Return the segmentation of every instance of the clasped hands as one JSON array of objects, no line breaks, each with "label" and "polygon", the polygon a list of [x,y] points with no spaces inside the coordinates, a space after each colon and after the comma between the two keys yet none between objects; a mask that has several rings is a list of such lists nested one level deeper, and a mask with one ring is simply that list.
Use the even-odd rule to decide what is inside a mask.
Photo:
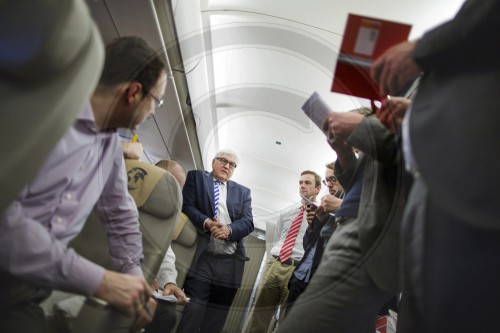
[{"label": "clasped hands", "polygon": [[210,231],[211,235],[215,238],[218,239],[225,240],[229,239],[231,233],[230,228],[226,225],[220,222],[219,222],[217,218],[212,219],[207,219],[205,222],[205,228]]}]

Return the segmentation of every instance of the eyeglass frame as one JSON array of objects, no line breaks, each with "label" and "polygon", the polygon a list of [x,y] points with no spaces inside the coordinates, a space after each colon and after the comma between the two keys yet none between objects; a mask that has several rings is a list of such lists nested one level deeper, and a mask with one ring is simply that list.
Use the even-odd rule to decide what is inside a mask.
[{"label": "eyeglass frame", "polygon": [[226,159],[222,157],[215,157],[214,159],[218,161],[223,165],[225,166],[225,165],[229,164],[229,167],[232,169],[236,169],[237,165],[237,164]]},{"label": "eyeglass frame", "polygon": [[328,179],[323,179],[322,182],[325,186],[328,186],[329,181],[332,185],[337,184],[338,180],[335,176],[331,176],[331,177],[326,178]]},{"label": "eyeglass frame", "polygon": [[164,99],[159,99],[155,96],[149,91],[145,89],[143,89],[145,93],[146,93],[154,99],[156,103],[156,108],[160,108],[163,107],[164,103]]}]

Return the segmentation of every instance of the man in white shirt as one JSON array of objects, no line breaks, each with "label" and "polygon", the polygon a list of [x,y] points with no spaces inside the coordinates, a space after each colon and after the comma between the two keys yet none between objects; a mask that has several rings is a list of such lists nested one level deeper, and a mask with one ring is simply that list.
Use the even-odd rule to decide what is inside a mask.
[{"label": "man in white shirt", "polygon": [[[269,324],[278,304],[281,306],[281,318],[283,318],[283,314],[288,292],[288,283],[296,266],[302,258],[304,254],[303,239],[304,234],[308,226],[307,219],[307,213],[304,213],[305,201],[301,200],[281,213],[277,222],[276,232],[280,235],[278,241],[271,250],[271,256],[266,264],[266,268],[261,281],[250,326],[250,333],[263,333],[267,332]],[[302,172],[299,182],[299,194],[314,201],[321,188],[321,177],[313,171],[306,170]],[[294,239],[287,238],[293,229],[294,221],[300,218],[300,226],[298,232],[294,235]],[[292,246],[291,253],[287,254],[284,251],[287,246]]]}]

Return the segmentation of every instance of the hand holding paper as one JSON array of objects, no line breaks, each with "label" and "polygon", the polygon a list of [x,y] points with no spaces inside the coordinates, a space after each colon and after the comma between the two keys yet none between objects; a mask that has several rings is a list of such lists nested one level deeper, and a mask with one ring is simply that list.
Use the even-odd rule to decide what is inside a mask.
[{"label": "hand holding paper", "polygon": [[411,102],[409,99],[402,97],[388,97],[388,99],[384,100],[380,109],[376,113],[378,119],[389,129],[394,132],[397,132],[401,127],[402,122],[406,112]]},{"label": "hand holding paper", "polygon": [[417,63],[413,60],[412,55],[416,44],[416,40],[411,42],[404,42],[396,45],[390,48],[373,63],[371,70],[371,75],[381,88],[384,94],[397,94],[409,81],[413,80],[419,76],[421,71]]},{"label": "hand holding paper", "polygon": [[[153,292],[154,299],[155,298],[158,300],[174,303],[184,304],[189,302],[190,300],[191,299],[186,297],[183,291],[178,288],[184,295],[183,298],[180,294],[179,297],[174,294],[165,294],[167,287],[163,293],[159,290]],[[173,286],[177,287],[174,285],[173,285]]]},{"label": "hand holding paper", "polygon": [[339,208],[342,203],[343,200],[329,194],[326,195],[321,198],[321,205],[323,208],[325,212],[331,213],[335,213],[335,211]]},{"label": "hand holding paper", "polygon": [[177,303],[180,304],[185,304],[189,300],[183,290],[181,289],[176,285],[172,283],[169,283],[165,285],[163,293],[163,296],[174,295],[177,299]]},{"label": "hand holding paper", "polygon": [[352,132],[357,125],[363,120],[364,116],[356,112],[333,112],[329,114],[327,119],[325,123],[325,130],[329,137],[332,137],[336,140],[345,141]]}]

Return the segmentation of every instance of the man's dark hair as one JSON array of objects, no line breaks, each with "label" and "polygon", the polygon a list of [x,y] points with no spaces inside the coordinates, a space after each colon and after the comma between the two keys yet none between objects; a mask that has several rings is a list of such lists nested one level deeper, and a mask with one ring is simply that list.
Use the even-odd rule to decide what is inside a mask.
[{"label": "man's dark hair", "polygon": [[310,174],[314,176],[315,180],[315,187],[321,186],[321,178],[318,174],[313,171],[307,170],[306,170],[301,173],[301,176],[306,174]]},{"label": "man's dark hair", "polygon": [[335,170],[335,162],[331,162],[326,164],[326,168],[333,170]]},{"label": "man's dark hair", "polygon": [[165,65],[158,53],[147,44],[142,38],[136,37],[123,37],[113,40],[106,48],[106,57],[104,67],[99,84],[106,86],[114,86],[123,82],[134,81],[141,83],[144,91],[149,92],[158,80],[163,69],[165,69]]}]

